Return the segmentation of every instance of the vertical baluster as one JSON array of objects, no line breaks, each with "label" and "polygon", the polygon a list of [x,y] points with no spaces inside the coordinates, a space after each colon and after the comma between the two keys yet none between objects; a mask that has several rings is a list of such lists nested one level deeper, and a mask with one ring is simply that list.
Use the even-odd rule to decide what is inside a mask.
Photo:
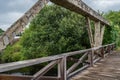
[{"label": "vertical baluster", "polygon": [[93,67],[94,63],[93,62],[94,50],[91,50],[88,55],[88,60],[90,64],[91,67]]},{"label": "vertical baluster", "polygon": [[111,47],[112,46],[108,45],[108,53],[111,54]]},{"label": "vertical baluster", "polygon": [[60,77],[60,80],[67,80],[66,71],[66,66],[67,68],[66,63],[66,57],[63,57],[58,65],[58,77]]},{"label": "vertical baluster", "polygon": [[103,55],[105,54],[104,51],[104,47],[102,47],[101,50],[102,58],[106,57]]}]

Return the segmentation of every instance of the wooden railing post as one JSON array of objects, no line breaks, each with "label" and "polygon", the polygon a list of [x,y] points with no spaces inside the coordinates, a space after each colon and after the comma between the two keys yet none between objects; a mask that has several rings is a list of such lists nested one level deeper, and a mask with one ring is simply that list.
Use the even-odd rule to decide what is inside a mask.
[{"label": "wooden railing post", "polygon": [[88,56],[88,60],[90,64],[91,67],[93,67],[94,63],[93,62],[94,50],[91,50],[91,52],[89,52]]},{"label": "wooden railing post", "polygon": [[112,50],[114,50],[115,46],[115,44],[112,45]]},{"label": "wooden railing post", "polygon": [[86,17],[86,22],[87,26],[86,24],[88,35],[90,42],[91,47],[94,47],[94,40],[92,32],[91,23],[91,22],[89,17]]},{"label": "wooden railing post", "polygon": [[111,45],[108,45],[108,53],[111,54]]},{"label": "wooden railing post", "polygon": [[104,48],[103,46],[101,52],[102,58],[106,57],[104,55]]},{"label": "wooden railing post", "polygon": [[110,52],[111,54],[114,49],[114,45],[116,44],[112,44],[111,46],[110,44]]},{"label": "wooden railing post", "polygon": [[66,57],[63,57],[58,65],[58,76],[60,79],[61,80],[67,80],[67,77],[66,74],[67,76],[66,71],[66,66],[67,68],[66,63]]}]

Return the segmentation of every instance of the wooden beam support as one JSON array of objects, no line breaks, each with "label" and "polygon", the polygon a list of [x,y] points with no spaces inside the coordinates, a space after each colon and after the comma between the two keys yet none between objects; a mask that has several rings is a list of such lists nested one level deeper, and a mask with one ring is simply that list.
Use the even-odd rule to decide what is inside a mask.
[{"label": "wooden beam support", "polygon": [[100,32],[101,36],[101,40],[100,45],[102,45],[104,35],[105,25],[101,25],[101,34]]},{"label": "wooden beam support", "polygon": [[88,63],[87,65],[85,65],[82,67],[76,70],[68,75],[68,79],[75,75],[76,74],[84,70],[89,67]]},{"label": "wooden beam support", "polygon": [[35,77],[31,80],[39,80],[41,76],[43,76],[45,74],[56,65],[59,61],[60,60],[55,60],[57,61],[53,61],[46,66],[38,72],[32,77]]},{"label": "wooden beam support", "polygon": [[68,75],[74,70],[75,70],[76,67],[81,63],[82,63],[83,59],[88,55],[88,52],[86,53],[81,57],[80,57],[79,61],[73,64],[67,71],[67,75]]},{"label": "wooden beam support", "polygon": [[92,32],[90,19],[89,17],[86,18],[87,28],[88,34],[90,42],[91,47],[94,47],[94,41]]},{"label": "wooden beam support", "polygon": [[101,41],[101,37],[100,32],[101,34],[100,29],[100,22],[98,21],[99,22],[95,22],[95,28],[94,41],[95,42],[94,47],[102,46],[100,45]]},{"label": "wooden beam support", "polygon": [[66,8],[70,10],[75,12],[84,16],[89,16],[90,18],[91,19],[95,21],[99,21],[104,24],[109,26],[109,22],[106,20],[98,13],[87,5],[82,1],[84,0],[49,0],[56,4]]}]

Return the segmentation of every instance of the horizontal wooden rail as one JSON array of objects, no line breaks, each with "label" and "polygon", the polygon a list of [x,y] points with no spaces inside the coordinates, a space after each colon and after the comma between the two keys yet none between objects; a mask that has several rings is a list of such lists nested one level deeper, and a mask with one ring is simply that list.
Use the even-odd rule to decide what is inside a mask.
[{"label": "horizontal wooden rail", "polygon": [[30,80],[34,77],[32,76],[19,76],[9,75],[1,74],[0,76],[0,80]]},{"label": "horizontal wooden rail", "polygon": [[56,77],[44,76],[42,78],[41,76],[39,80],[60,80],[60,78]]},{"label": "horizontal wooden rail", "polygon": [[21,61],[9,63],[4,64],[0,64],[0,72],[4,72],[7,71],[21,68],[34,65],[46,62],[55,60],[63,58],[65,55],[66,57],[74,55],[81,54],[88,51],[89,51],[93,49],[85,49],[87,50],[82,50],[73,52],[65,53],[58,55],[46,57],[36,59],[28,60]]},{"label": "horizontal wooden rail", "polygon": [[[47,62],[48,64],[35,74],[33,76],[32,75],[32,80],[65,80],[68,78],[69,78],[79,72],[85,69],[90,66],[91,66],[98,61],[103,58],[107,55],[114,49],[115,45],[114,43],[112,44],[110,44],[98,47],[88,49],[84,50],[77,51],[65,53],[58,55],[57,55],[41,58],[29,60],[20,61],[16,62],[1,64],[0,65],[0,72],[4,72],[17,69],[26,67],[34,65],[43,63]],[[44,75],[50,70],[56,66],[54,65],[58,65],[58,76],[53,77],[55,76],[45,77]],[[31,80],[30,78],[31,78],[31,77],[30,77],[25,76],[27,77],[22,76],[24,77],[15,76],[17,77],[13,76],[7,76],[8,77],[12,80],[13,77],[18,78],[22,78],[18,80]],[[69,67],[68,69],[67,67],[67,63],[68,65],[70,61],[71,62],[74,61],[74,63],[70,66]],[[0,79],[2,80],[4,78],[5,78],[4,80],[7,80],[7,78],[4,77],[6,76],[1,75],[0,74]],[[80,58],[73,57],[76,56]],[[72,59],[69,59],[70,58]],[[79,66],[80,65],[82,66]],[[23,78],[25,79],[22,79]]]}]

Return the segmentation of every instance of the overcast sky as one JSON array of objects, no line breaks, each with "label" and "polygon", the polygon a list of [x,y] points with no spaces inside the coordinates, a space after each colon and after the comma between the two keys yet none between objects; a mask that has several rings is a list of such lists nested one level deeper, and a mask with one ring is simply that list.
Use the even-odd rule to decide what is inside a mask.
[{"label": "overcast sky", "polygon": [[[13,23],[18,19],[31,7],[32,7],[33,3],[34,5],[37,0],[0,0],[0,29],[1,27],[4,31],[5,30]],[[102,11],[106,12],[110,10],[116,10],[114,11],[119,10],[120,10],[120,0],[82,0],[95,10],[97,11],[99,9],[101,11]]]}]

